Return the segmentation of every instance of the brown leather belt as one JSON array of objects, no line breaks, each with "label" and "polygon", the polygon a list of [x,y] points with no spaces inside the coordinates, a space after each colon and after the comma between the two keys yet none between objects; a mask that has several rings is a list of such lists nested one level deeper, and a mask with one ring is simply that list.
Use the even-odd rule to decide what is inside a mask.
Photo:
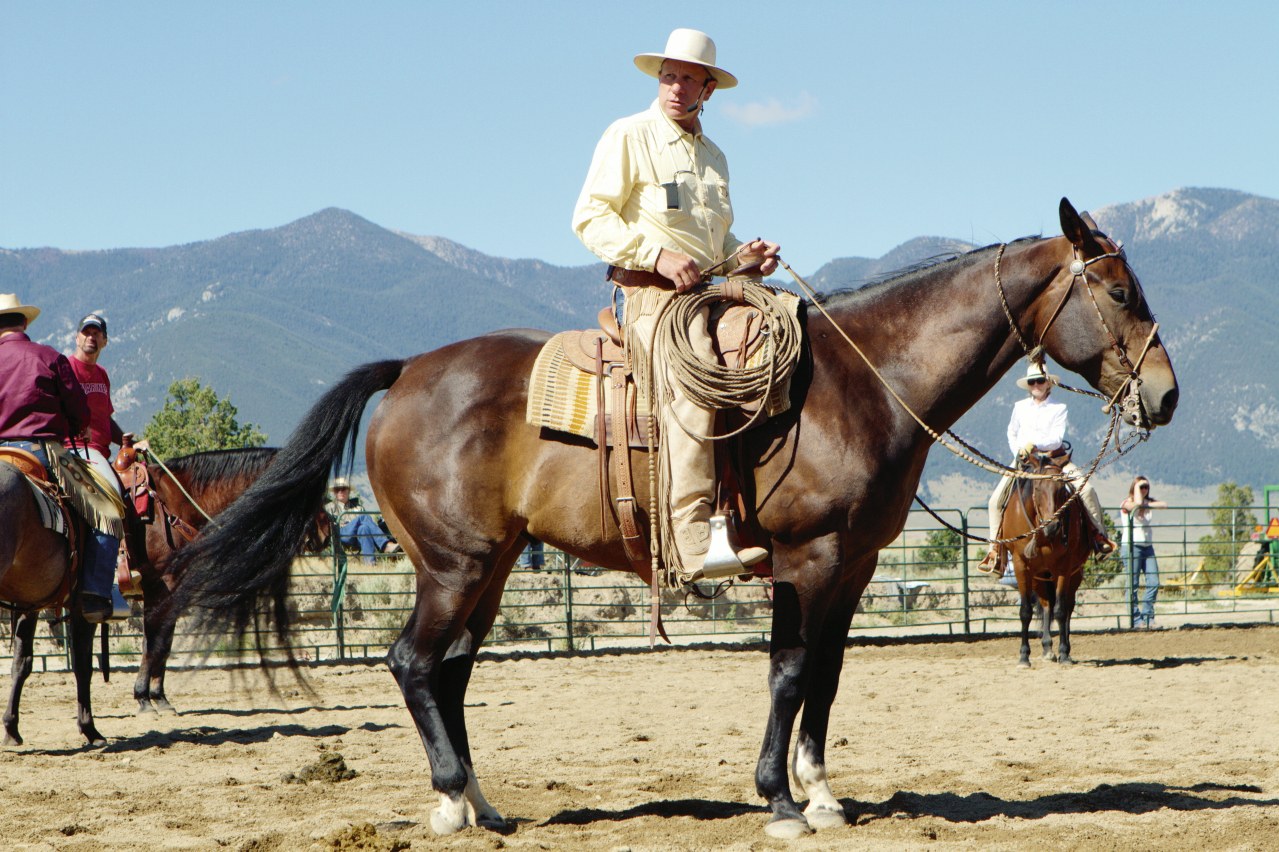
[{"label": "brown leather belt", "polygon": [[608,279],[623,286],[638,287],[656,287],[672,290],[676,288],[675,282],[653,271],[641,270],[631,270],[610,265]]}]

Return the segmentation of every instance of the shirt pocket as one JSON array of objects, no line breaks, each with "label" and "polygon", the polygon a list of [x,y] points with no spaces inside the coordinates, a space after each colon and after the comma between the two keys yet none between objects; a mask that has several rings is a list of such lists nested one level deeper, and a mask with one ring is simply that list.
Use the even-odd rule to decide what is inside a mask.
[{"label": "shirt pocket", "polygon": [[[643,209],[657,222],[670,230],[683,230],[691,218],[691,211],[694,201],[691,191],[686,182],[676,178],[673,198],[668,195],[668,186],[664,184],[649,184],[640,189],[643,196]],[[669,208],[670,200],[678,200],[678,208]]]},{"label": "shirt pocket", "polygon": [[731,228],[733,221],[733,214],[727,181],[716,179],[712,179],[706,182],[706,195],[708,212],[719,224],[722,229],[721,233],[725,233]]}]

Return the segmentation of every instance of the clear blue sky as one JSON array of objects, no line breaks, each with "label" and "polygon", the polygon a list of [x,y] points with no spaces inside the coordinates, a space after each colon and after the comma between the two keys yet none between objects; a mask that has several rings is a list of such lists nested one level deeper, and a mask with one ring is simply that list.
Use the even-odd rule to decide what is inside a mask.
[{"label": "clear blue sky", "polygon": [[1057,200],[1065,194],[1083,210],[1150,197],[1183,186],[1224,187],[1279,198],[1279,13],[1272,2],[1103,2],[689,3],[682,14],[669,5],[604,2],[429,2],[49,3],[0,0],[0,247],[83,249],[172,245],[281,225],[329,206],[343,207],[389,229],[444,236],[489,254],[577,266],[593,260],[568,229],[569,216],[596,140],[611,120],[647,107],[657,86],[632,66],[634,53],[660,50],[676,25],[707,30],[718,42],[720,64],[740,77],[740,87],[715,93],[704,117],[706,129],[730,157],[738,236],[778,240],[789,263],[805,273],[840,255],[878,256],[911,237],[930,234],[987,243],[1056,229]]}]

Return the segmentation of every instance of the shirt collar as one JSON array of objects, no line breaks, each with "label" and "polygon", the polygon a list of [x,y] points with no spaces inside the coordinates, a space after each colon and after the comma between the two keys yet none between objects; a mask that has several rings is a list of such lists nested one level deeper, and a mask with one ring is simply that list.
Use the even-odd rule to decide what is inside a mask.
[{"label": "shirt collar", "polygon": [[682,139],[686,139],[690,145],[702,139],[699,122],[698,126],[699,130],[696,134],[686,130],[672,120],[661,108],[659,101],[655,99],[652,103],[650,109],[655,115],[661,119],[665,141],[669,144],[674,144]]},{"label": "shirt collar", "polygon": [[30,337],[24,333],[26,332],[16,332],[0,337],[0,344],[11,342],[21,341],[30,342]]}]

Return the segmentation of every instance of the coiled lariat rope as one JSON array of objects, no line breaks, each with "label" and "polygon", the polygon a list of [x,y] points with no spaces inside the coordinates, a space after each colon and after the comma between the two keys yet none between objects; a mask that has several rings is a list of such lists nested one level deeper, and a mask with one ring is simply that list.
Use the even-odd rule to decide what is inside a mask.
[{"label": "coiled lariat rope", "polygon": [[797,317],[766,286],[747,280],[742,289],[744,302],[760,310],[764,319],[760,332],[764,339],[765,355],[756,366],[730,367],[704,360],[694,348],[689,337],[689,329],[700,309],[724,301],[724,284],[710,284],[665,303],[656,321],[654,351],[662,353],[655,361],[666,365],[671,384],[678,387],[684,397],[704,410],[728,410],[759,405],[747,423],[734,431],[718,435],[700,435],[691,431],[675,417],[681,428],[692,437],[704,440],[723,440],[740,434],[755,424],[766,412],[768,399],[775,388],[786,381],[797,363],[802,341],[802,330]]}]

